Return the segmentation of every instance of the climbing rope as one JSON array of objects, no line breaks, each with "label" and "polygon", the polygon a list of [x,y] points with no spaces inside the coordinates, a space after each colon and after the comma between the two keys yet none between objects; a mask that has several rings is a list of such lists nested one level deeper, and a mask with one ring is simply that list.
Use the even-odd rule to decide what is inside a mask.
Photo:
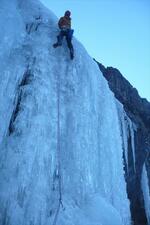
[{"label": "climbing rope", "polygon": [[59,73],[57,73],[57,150],[58,166],[58,183],[59,199],[58,206],[56,211],[53,223],[53,225],[56,225],[60,209],[61,204],[63,208],[62,199],[62,195],[61,178],[61,169],[60,152],[60,146],[61,148],[60,143],[60,80]]}]

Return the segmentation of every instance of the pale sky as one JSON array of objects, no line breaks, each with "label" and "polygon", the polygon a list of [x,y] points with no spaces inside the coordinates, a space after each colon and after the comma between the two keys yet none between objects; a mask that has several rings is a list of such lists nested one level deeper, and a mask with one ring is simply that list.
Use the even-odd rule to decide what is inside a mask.
[{"label": "pale sky", "polygon": [[138,91],[141,97],[146,98],[150,101],[150,0],[40,0],[55,14],[59,17],[63,15],[65,10],[70,10],[72,13],[72,28],[75,30],[74,35],[84,46],[92,57],[104,65],[105,67],[110,66],[117,68],[123,75]]}]

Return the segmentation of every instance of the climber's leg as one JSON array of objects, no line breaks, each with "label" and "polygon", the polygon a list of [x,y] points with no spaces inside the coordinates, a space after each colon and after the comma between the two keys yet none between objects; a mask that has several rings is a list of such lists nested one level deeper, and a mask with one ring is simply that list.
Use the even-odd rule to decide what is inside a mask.
[{"label": "climber's leg", "polygon": [[54,44],[53,45],[54,49],[55,48],[62,45],[63,38],[64,36],[64,32],[62,31],[60,31],[59,35],[57,37],[57,42]]},{"label": "climber's leg", "polygon": [[72,37],[73,33],[72,30],[68,30],[67,34],[66,35],[66,39],[68,47],[70,51],[70,58],[73,59],[74,57],[74,49],[72,43]]}]

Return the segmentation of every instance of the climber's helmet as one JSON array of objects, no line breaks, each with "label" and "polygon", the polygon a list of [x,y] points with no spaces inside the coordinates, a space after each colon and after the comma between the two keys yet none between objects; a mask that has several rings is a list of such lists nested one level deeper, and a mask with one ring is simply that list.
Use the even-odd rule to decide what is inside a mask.
[{"label": "climber's helmet", "polygon": [[71,13],[68,9],[65,13],[65,16],[70,17],[71,15]]}]

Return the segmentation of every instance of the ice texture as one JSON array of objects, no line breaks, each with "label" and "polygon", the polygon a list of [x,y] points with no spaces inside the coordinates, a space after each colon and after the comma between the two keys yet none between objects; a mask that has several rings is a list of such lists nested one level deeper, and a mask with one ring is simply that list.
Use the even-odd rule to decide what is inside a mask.
[{"label": "ice texture", "polygon": [[135,141],[135,134],[137,130],[137,128],[134,122],[129,118],[124,109],[122,104],[117,100],[116,99],[116,104],[118,112],[119,122],[120,120],[120,129],[122,140],[122,145],[124,156],[124,158],[126,166],[127,174],[129,169],[128,167],[129,165],[129,155],[132,160],[134,173],[136,173],[136,164]]},{"label": "ice texture", "polygon": [[97,65],[89,55],[81,43],[74,38],[73,43],[75,51],[75,59],[71,61],[65,40],[62,47],[55,49],[52,46],[59,31],[57,25],[57,18],[37,0],[1,0],[0,19],[1,28],[0,33],[0,117],[0,225],[122,225],[130,225],[130,217],[129,201],[127,197],[123,166],[123,154],[122,139],[119,124],[119,119],[115,99]]},{"label": "ice texture", "polygon": [[150,192],[148,182],[148,178],[145,164],[144,163],[143,168],[142,174],[141,185],[142,189],[144,198],[145,208],[147,218],[148,224],[149,225],[150,225]]}]

